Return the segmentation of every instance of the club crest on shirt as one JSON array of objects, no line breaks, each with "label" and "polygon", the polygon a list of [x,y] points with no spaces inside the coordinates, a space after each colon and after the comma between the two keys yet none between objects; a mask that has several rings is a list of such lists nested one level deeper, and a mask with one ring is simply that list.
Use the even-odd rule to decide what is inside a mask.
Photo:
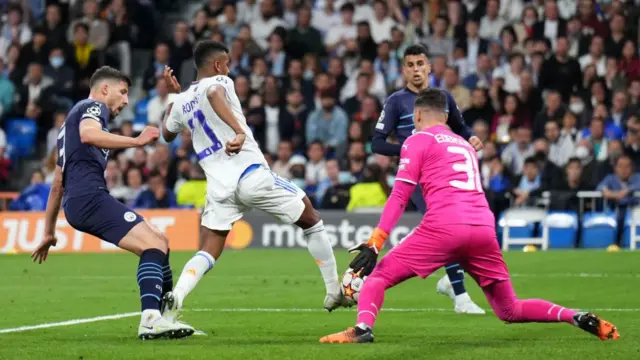
[{"label": "club crest on shirt", "polygon": [[88,114],[97,117],[101,115],[101,109],[99,105],[97,104],[95,104],[86,109],[86,114]]}]

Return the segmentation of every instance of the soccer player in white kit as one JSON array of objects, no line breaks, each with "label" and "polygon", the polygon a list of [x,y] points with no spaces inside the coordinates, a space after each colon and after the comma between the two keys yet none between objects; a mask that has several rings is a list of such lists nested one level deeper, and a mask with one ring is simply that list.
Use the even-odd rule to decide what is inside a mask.
[{"label": "soccer player in white kit", "polygon": [[[330,311],[346,303],[340,289],[334,254],[320,217],[303,191],[288,180],[280,177],[271,171],[247,124],[238,98],[235,92],[233,80],[227,76],[229,60],[228,49],[219,42],[207,40],[198,43],[194,50],[194,61],[198,72],[196,81],[185,91],[177,95],[168,106],[163,123],[162,133],[165,141],[171,141],[185,128],[191,129],[193,146],[207,179],[206,204],[201,218],[200,250],[187,262],[173,291],[166,294],[163,299],[163,315],[167,318],[175,318],[185,298],[194,288],[203,275],[210,271],[222,253],[227,235],[235,222],[242,218],[244,212],[251,208],[262,210],[284,223],[297,225],[302,228],[309,250],[319,267],[326,286],[325,309]],[[170,68],[166,68],[164,74],[170,89],[179,93],[180,87]]]}]

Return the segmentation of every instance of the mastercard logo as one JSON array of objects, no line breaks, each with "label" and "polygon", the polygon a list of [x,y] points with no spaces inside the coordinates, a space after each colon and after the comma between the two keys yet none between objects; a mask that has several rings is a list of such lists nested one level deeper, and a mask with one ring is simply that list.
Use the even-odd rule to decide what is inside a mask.
[{"label": "mastercard logo", "polygon": [[240,220],[235,222],[227,238],[226,242],[226,246],[235,249],[243,249],[247,247],[251,244],[253,237],[253,230],[250,224],[244,220]]}]

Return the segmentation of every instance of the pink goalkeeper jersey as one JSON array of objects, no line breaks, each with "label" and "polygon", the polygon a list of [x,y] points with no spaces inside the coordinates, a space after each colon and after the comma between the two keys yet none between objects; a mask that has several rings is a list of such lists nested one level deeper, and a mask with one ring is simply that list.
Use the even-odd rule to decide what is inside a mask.
[{"label": "pink goalkeeper jersey", "polygon": [[396,178],[397,181],[403,181],[421,186],[427,206],[427,211],[422,221],[421,225],[426,223],[439,225],[458,224],[495,226],[495,219],[489,208],[482,186],[476,153],[472,146],[461,137],[453,133],[445,125],[437,125],[416,133],[408,138],[402,146],[400,163]]}]

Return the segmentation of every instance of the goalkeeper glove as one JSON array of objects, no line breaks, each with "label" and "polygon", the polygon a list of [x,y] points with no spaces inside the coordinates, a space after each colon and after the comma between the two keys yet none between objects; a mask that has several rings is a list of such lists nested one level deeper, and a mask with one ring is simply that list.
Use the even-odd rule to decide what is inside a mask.
[{"label": "goalkeeper glove", "polygon": [[379,252],[388,236],[389,235],[379,228],[375,228],[370,238],[367,242],[356,245],[348,250],[349,253],[359,252],[357,256],[352,260],[349,266],[354,272],[358,273],[362,276],[367,276],[372,272],[377,262]]}]

